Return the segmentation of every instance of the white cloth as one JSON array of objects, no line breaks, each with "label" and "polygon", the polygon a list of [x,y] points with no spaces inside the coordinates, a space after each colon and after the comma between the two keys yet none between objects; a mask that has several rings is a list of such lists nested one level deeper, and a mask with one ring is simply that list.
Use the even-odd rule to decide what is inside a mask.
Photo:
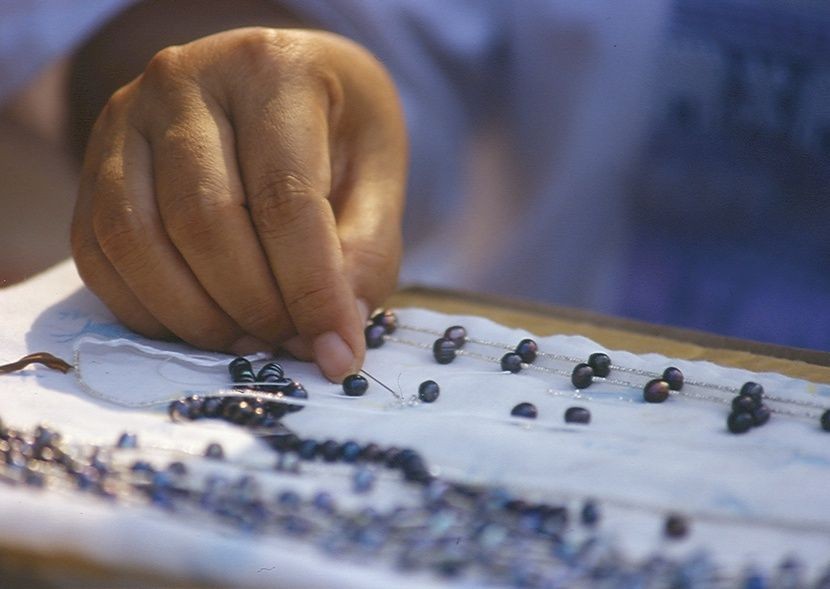
[{"label": "white cloth", "polygon": [[[728,434],[724,425],[728,406],[677,395],[660,406],[641,403],[639,390],[595,384],[576,401],[567,378],[528,369],[517,375],[499,374],[497,365],[466,356],[446,366],[435,365],[428,350],[390,342],[368,354],[365,368],[376,378],[409,396],[427,378],[438,381],[442,393],[435,404],[401,408],[389,392],[372,383],[364,398],[346,398],[312,366],[292,361],[283,361],[287,374],[301,381],[309,391],[309,407],[284,419],[302,437],[345,439],[416,448],[446,477],[502,485],[543,501],[597,499],[604,510],[602,529],[618,540],[628,557],[644,557],[660,547],[661,515],[670,510],[689,514],[692,532],[688,539],[663,548],[675,555],[704,548],[731,574],[749,562],[772,567],[786,554],[798,554],[814,577],[830,556],[830,513],[825,492],[830,471],[830,451],[817,422],[774,415],[769,424],[742,436]],[[29,492],[0,485],[0,519],[4,526],[4,542],[42,551],[70,551],[103,563],[143,568],[237,586],[268,587],[426,587],[437,580],[418,577],[405,578],[384,567],[359,567],[330,560],[295,540],[222,532],[205,523],[185,521],[142,506],[115,505],[62,491]],[[217,362],[229,359],[176,345],[148,341],[126,331],[81,284],[70,262],[0,295],[0,359],[7,362],[34,351],[47,351],[68,359],[77,346],[85,386],[131,404],[142,391],[155,391],[160,402],[188,392],[219,390],[229,382]],[[154,447],[197,453],[210,441],[221,441],[230,460],[268,469],[274,456],[240,429],[218,423],[171,424],[162,404],[156,408],[128,408],[90,396],[72,376],[37,368],[0,377],[0,416],[9,427],[24,428],[44,422],[60,430],[70,443],[112,444],[125,429],[136,433],[145,453]],[[637,356],[624,351],[608,351],[616,364],[657,371],[675,363],[691,379],[737,387],[748,378],[762,383],[770,394],[830,406],[830,385],[809,383],[775,374],[755,374],[708,363],[676,361],[652,354]],[[448,316],[417,309],[399,310],[400,324],[440,330],[453,323],[465,325],[471,337],[512,345],[529,334],[474,317]],[[259,472],[270,484],[295,486],[302,494],[329,487],[348,504],[350,497],[343,480],[315,469],[295,478]],[[601,348],[581,336],[559,335],[538,339],[541,350],[582,357]],[[522,427],[506,418],[512,406],[525,400],[537,404],[539,419]],[[566,426],[561,419],[565,408],[577,404],[590,408],[592,420],[589,426]],[[97,346],[82,338],[110,341],[122,338],[157,349],[149,354]],[[396,487],[380,487],[364,500],[379,506],[406,499]],[[401,329],[399,337],[428,343],[433,336]],[[471,350],[499,357],[501,350],[471,345]],[[819,532],[798,531],[800,525],[818,526]],[[182,354],[173,363],[163,356],[171,352]],[[778,525],[757,525],[774,519]]]}]

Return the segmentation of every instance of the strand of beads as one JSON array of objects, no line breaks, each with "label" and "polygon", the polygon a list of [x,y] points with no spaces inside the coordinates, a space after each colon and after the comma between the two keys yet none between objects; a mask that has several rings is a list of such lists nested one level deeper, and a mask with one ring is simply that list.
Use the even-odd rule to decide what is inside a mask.
[{"label": "strand of beads", "polygon": [[[606,352],[593,352],[586,361],[567,355],[542,352],[535,341],[529,338],[523,339],[514,347],[497,342],[469,337],[465,328],[459,325],[450,326],[442,332],[435,330],[400,324],[392,311],[385,310],[373,316],[366,328],[367,345],[371,348],[379,347],[388,341],[432,350],[433,357],[440,364],[449,364],[458,356],[466,356],[498,364],[503,372],[516,373],[528,369],[570,378],[571,383],[577,391],[585,389],[598,382],[642,390],[643,400],[650,403],[660,403],[677,394],[702,401],[709,401],[732,406],[733,410],[727,421],[729,431],[741,433],[753,426],[764,425],[772,413],[794,417],[821,421],[822,427],[830,431],[830,409],[812,401],[784,398],[773,395],[765,395],[762,386],[750,381],[739,388],[687,379],[679,368],[670,365],[660,373],[613,364]],[[742,405],[733,399],[689,390],[689,386],[742,397],[749,388],[760,387],[754,406]],[[398,329],[439,336],[431,345],[393,335]],[[508,350],[500,359],[464,349],[468,343]],[[648,377],[646,384],[640,384],[610,376],[614,371]],[[563,362],[577,362],[572,370],[537,364],[539,358]],[[810,411],[792,410],[789,406],[821,410],[820,414]],[[760,401],[761,395],[773,405],[767,405]],[[745,408],[739,412],[736,408]]]}]

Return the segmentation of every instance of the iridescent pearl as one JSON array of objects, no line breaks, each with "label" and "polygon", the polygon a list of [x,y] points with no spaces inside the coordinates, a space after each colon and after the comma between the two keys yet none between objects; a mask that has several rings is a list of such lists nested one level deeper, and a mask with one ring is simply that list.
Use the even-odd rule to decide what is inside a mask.
[{"label": "iridescent pearl", "polygon": [[751,413],[753,421],[753,425],[757,427],[766,424],[769,420],[771,416],[770,410],[767,406],[762,403],[761,405],[754,409]]},{"label": "iridescent pearl", "polygon": [[364,332],[367,348],[374,349],[381,347],[385,341],[384,336],[386,333],[385,328],[381,325],[372,324],[365,328]]},{"label": "iridescent pearl", "polygon": [[222,447],[219,443],[210,443],[206,448],[204,454],[205,457],[211,459],[222,460],[224,457],[224,451]]},{"label": "iridescent pearl", "polygon": [[432,350],[433,350],[433,355],[436,361],[440,364],[449,364],[456,358],[457,347],[452,341],[446,338],[439,338],[434,342]]},{"label": "iridescent pearl", "polygon": [[595,376],[606,378],[609,374],[611,369],[611,360],[609,356],[602,352],[591,353],[588,359],[588,364],[592,369]]},{"label": "iridescent pearl", "polygon": [[395,332],[397,328],[397,319],[395,313],[390,310],[384,310],[375,314],[371,319],[372,324],[383,327],[386,334],[391,334]]},{"label": "iridescent pearl", "polygon": [[529,364],[533,363],[537,357],[538,349],[538,345],[533,339],[525,338],[520,341],[515,350],[515,353],[521,357],[522,362]]},{"label": "iridescent pearl", "polygon": [[516,405],[511,411],[511,416],[524,418],[535,419],[538,415],[538,411],[535,405],[528,402],[523,402]]},{"label": "iridescent pearl", "polygon": [[421,401],[425,403],[432,403],[439,397],[440,391],[439,385],[434,380],[428,380],[421,383],[418,390],[418,396]]},{"label": "iridescent pearl", "polygon": [[466,342],[467,332],[463,326],[457,325],[446,328],[444,334],[444,338],[451,340],[455,345],[457,349],[462,349]]},{"label": "iridescent pearl", "polygon": [[592,384],[594,373],[592,368],[586,363],[579,363],[573,369],[571,377],[571,381],[574,387],[578,389],[583,389],[587,388]]},{"label": "iridescent pearl", "polygon": [[652,379],[644,386],[643,393],[643,397],[646,402],[653,403],[661,403],[668,399],[670,389],[669,385],[665,380],[659,379]]},{"label": "iridescent pearl", "polygon": [[739,392],[739,395],[748,396],[750,397],[758,403],[761,402],[764,394],[764,390],[763,386],[755,382],[750,381],[743,384]]},{"label": "iridescent pearl", "polygon": [[503,355],[500,362],[502,371],[507,371],[514,374],[520,372],[522,368],[522,358],[516,352],[510,352]]},{"label": "iridescent pearl", "polygon": [[671,366],[663,370],[662,379],[668,383],[670,389],[673,390],[678,391],[682,389],[684,382],[684,376],[681,370],[675,367]]},{"label": "iridescent pearl", "polygon": [[586,424],[590,423],[591,415],[588,409],[581,407],[568,407],[564,414],[564,419],[566,423],[575,423]]},{"label": "iridescent pearl", "polygon": [[357,374],[353,374],[348,376],[343,380],[342,387],[343,390],[346,395],[354,397],[364,395],[368,388],[368,381],[364,376]]},{"label": "iridescent pearl", "polygon": [[754,421],[751,413],[744,412],[733,412],[728,416],[727,423],[728,430],[732,433],[739,434],[749,431],[752,428]]}]

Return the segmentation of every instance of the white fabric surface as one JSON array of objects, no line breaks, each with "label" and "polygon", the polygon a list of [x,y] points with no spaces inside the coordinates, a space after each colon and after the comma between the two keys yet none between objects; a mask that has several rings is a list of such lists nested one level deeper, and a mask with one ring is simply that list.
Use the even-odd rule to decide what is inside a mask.
[{"label": "white fabric surface", "polygon": [[[606,514],[602,525],[633,558],[648,555],[662,545],[660,531],[665,511],[689,513],[693,530],[688,539],[663,547],[673,554],[705,548],[728,570],[740,570],[745,563],[774,564],[787,554],[796,553],[816,572],[830,560],[830,503],[826,491],[830,476],[830,449],[816,422],[774,415],[769,424],[740,437],[725,432],[726,406],[677,396],[661,405],[642,404],[639,391],[594,384],[577,403],[566,378],[533,371],[508,376],[484,361],[462,356],[446,367],[435,364],[427,350],[388,342],[383,348],[369,352],[365,367],[372,375],[409,396],[427,377],[438,381],[443,392],[435,404],[401,408],[389,392],[372,383],[364,398],[346,398],[311,365],[285,360],[286,373],[304,383],[310,394],[309,407],[285,418],[286,425],[305,437],[344,439],[416,447],[444,476],[499,484],[525,492],[534,500],[597,498]],[[70,442],[112,444],[124,429],[137,432],[141,446],[199,453],[209,441],[221,441],[231,459],[264,466],[274,458],[242,430],[219,423],[172,424],[166,416],[165,401],[189,392],[218,390],[228,383],[222,357],[175,345],[144,341],[117,324],[96,298],[83,288],[70,261],[28,282],[0,292],[0,360],[11,361],[27,353],[44,350],[69,359],[76,344],[85,385],[120,402],[159,400],[158,408],[128,408],[94,398],[70,375],[38,368],[0,377],[0,418],[18,429],[45,422],[59,429]],[[0,514],[5,540],[30,549],[70,551],[113,565],[148,567],[167,573],[245,586],[338,587],[428,586],[428,578],[392,578],[390,570],[335,562],[293,541],[222,532],[207,524],[183,522],[147,507],[111,505],[76,494],[22,491],[0,485]],[[775,374],[754,374],[709,363],[675,362],[689,378],[737,386],[751,377],[779,396],[830,404],[830,385],[804,382]],[[442,330],[450,324],[464,324],[471,336],[515,345],[526,334],[477,317],[452,317],[417,309],[399,310],[400,323]],[[538,340],[541,350],[586,357],[600,346],[581,336],[559,335]],[[343,474],[313,470],[289,483],[309,492],[323,485],[345,493]],[[611,351],[615,364],[661,370],[671,362],[662,356]],[[519,401],[532,401],[539,409],[539,420],[523,426],[505,417]],[[93,343],[121,338],[184,355],[174,360],[126,346],[111,348]],[[584,404],[593,412],[590,426],[566,426],[561,419],[565,407]],[[381,487],[365,501],[382,504],[402,499],[400,487]],[[432,336],[400,330],[399,337],[429,342]],[[776,519],[785,526],[746,525]],[[804,523],[819,529],[811,533],[797,529]],[[706,519],[705,514],[724,520],[720,523]]]}]

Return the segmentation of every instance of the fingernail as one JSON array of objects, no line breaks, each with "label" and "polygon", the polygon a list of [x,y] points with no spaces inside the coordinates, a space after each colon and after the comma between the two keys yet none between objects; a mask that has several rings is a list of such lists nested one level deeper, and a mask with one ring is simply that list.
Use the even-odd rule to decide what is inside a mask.
[{"label": "fingernail", "polygon": [[354,372],[355,357],[350,347],[336,332],[330,331],[317,336],[312,345],[316,363],[327,378],[337,382],[347,375]]},{"label": "fingernail", "polygon": [[357,308],[360,319],[363,321],[367,320],[369,316],[369,308],[368,304],[365,300],[361,298],[357,298],[356,301]]},{"label": "fingernail", "polygon": [[246,335],[240,338],[229,347],[229,350],[234,354],[238,356],[243,356],[260,352],[270,352],[273,350],[273,346],[254,337]]}]

